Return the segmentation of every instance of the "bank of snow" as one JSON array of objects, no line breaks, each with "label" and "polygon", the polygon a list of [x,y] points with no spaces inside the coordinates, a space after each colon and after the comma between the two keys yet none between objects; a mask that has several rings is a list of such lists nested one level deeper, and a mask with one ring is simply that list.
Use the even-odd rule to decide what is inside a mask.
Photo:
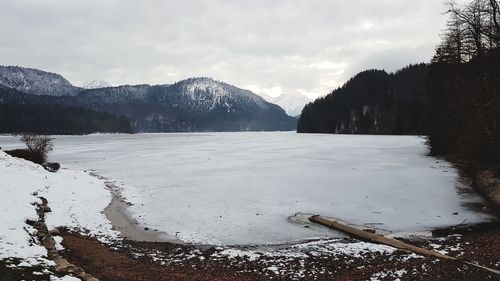
[{"label": "bank of snow", "polygon": [[57,226],[64,226],[82,231],[88,235],[96,237],[102,240],[116,239],[119,235],[111,229],[111,224],[101,212],[109,203],[111,199],[110,193],[106,190],[103,182],[85,172],[62,169],[56,173],[51,173],[45,170],[40,166],[27,161],[11,157],[0,150],[0,191],[4,200],[0,208],[0,261],[16,261],[12,266],[33,266],[40,265],[50,267],[53,263],[47,260],[47,253],[44,247],[38,244],[33,237],[36,230],[24,222],[28,219],[37,221],[37,215],[33,203],[41,201],[38,197],[46,197],[53,212],[47,214],[46,221],[49,230]]}]

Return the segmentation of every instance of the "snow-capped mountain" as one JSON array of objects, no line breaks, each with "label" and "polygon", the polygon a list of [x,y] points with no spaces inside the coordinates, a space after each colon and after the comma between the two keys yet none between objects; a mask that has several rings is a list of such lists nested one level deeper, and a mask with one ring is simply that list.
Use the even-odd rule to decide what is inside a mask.
[{"label": "snow-capped mountain", "polygon": [[67,80],[58,74],[42,71],[40,70],[15,66],[0,66],[0,85],[27,93],[37,95],[60,96],[72,96],[77,94],[80,89],[74,86]]},{"label": "snow-capped mountain", "polygon": [[146,85],[126,86],[89,90],[82,92],[79,96],[80,104],[90,109],[124,115],[130,119],[134,128],[138,131],[151,132],[192,131],[215,131],[280,130],[294,130],[297,121],[288,116],[279,106],[267,102],[259,96],[249,91],[209,78],[191,78],[169,85],[158,85],[152,86]]},{"label": "snow-capped mountain", "polygon": [[301,112],[305,105],[311,101],[311,99],[304,95],[300,94],[282,94],[276,97],[264,95],[262,96],[268,101],[274,103],[278,105],[284,109],[288,115],[293,116],[297,116],[301,114]]},{"label": "snow-capped mountain", "polygon": [[82,88],[87,89],[95,89],[112,87],[113,86],[106,81],[104,80],[94,80],[88,83],[83,86],[82,87]]},{"label": "snow-capped mountain", "polygon": [[175,87],[179,87],[180,93],[187,97],[195,103],[208,109],[215,109],[217,106],[229,109],[236,102],[244,102],[249,104],[256,105],[261,108],[268,108],[268,103],[261,97],[247,90],[241,89],[226,83],[215,80],[211,78],[201,77],[203,78],[192,78],[181,81],[173,85]]},{"label": "snow-capped mountain", "polygon": [[[13,68],[22,70],[20,74],[12,75],[13,71],[7,71],[7,75],[0,77],[0,81],[8,81],[2,85],[20,92],[0,91],[0,104],[31,105],[55,105],[63,108],[76,107],[126,118],[130,121],[132,129],[137,132],[218,131],[231,131],[294,130],[296,125],[296,120],[287,115],[283,109],[276,105],[266,101],[261,97],[249,91],[209,78],[191,78],[169,85],[126,85],[114,87],[99,87],[104,84],[95,83],[97,88],[89,89],[78,88],[73,86],[66,80],[59,75],[36,70],[29,70],[36,74],[26,75],[23,68]],[[46,83],[43,81],[54,81],[55,77],[67,83]],[[57,88],[54,84],[67,86]],[[46,96],[49,92],[51,97]],[[22,85],[32,85],[27,87]]]}]

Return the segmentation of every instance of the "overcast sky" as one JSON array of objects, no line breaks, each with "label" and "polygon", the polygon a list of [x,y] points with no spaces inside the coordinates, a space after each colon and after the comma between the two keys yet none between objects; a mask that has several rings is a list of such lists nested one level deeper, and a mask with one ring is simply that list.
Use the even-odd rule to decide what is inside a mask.
[{"label": "overcast sky", "polygon": [[442,14],[445,8],[442,0],[205,0],[42,0],[0,0],[0,65],[16,65],[37,68],[61,74],[76,86],[98,79],[103,79],[114,85],[123,84],[168,84],[190,77],[207,76],[233,84],[239,87],[270,95],[302,93],[312,97],[324,95],[343,83],[351,76],[362,70],[375,68],[393,71],[410,63],[427,62],[433,55],[445,18]]}]

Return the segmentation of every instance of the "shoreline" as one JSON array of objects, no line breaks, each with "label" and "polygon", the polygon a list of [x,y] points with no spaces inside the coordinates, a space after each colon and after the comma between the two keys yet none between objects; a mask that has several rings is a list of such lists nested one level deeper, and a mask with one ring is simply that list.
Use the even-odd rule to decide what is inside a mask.
[{"label": "shoreline", "polygon": [[[222,280],[255,281],[275,279],[280,280],[313,280],[317,281],[344,280],[413,280],[417,279],[440,280],[496,280],[496,275],[482,269],[473,267],[458,261],[445,260],[421,256],[398,250],[390,250],[384,246],[367,247],[363,242],[348,238],[339,240],[330,245],[312,245],[311,250],[303,249],[298,255],[284,251],[277,255],[256,251],[245,251],[210,248],[202,250],[195,247],[177,246],[173,244],[126,241],[121,247],[112,247],[89,237],[63,231],[61,235],[63,239],[62,244],[65,249],[61,254],[71,262],[80,266],[101,280],[150,280],[154,281],[173,280],[181,281],[188,280]],[[466,231],[462,233],[453,232],[424,239],[401,239],[419,246],[445,252],[460,259],[477,261],[477,263],[496,269],[500,269],[500,252],[496,251],[500,242],[500,225],[491,225],[487,228]],[[323,246],[329,248],[322,251]]]},{"label": "shoreline", "polygon": [[[185,245],[184,242],[164,232],[160,232],[142,226],[137,220],[133,218],[128,209],[131,203],[127,202],[120,192],[120,188],[115,185],[110,181],[106,181],[105,184],[111,194],[112,198],[108,206],[102,211],[110,222],[114,230],[118,231],[126,239],[138,242],[152,242],[167,243],[179,245]],[[104,180],[105,178],[94,173],[92,175]]]},{"label": "shoreline", "polygon": [[[96,239],[77,232],[71,233],[62,228],[61,233],[63,249],[59,251],[62,258],[101,280],[179,280],[210,280],[247,281],[276,279],[281,280],[365,280],[385,278],[411,280],[420,276],[435,280],[493,280],[496,276],[486,271],[465,265],[460,262],[429,258],[375,244],[368,243],[348,237],[323,241],[312,241],[303,245],[288,245],[276,251],[266,251],[259,247],[244,249],[240,247],[222,247],[173,243],[167,234],[150,230],[144,230],[139,221],[133,218],[129,203],[122,193],[122,189],[113,182],[92,172],[95,177],[102,179],[111,195],[111,200],[102,212],[109,220],[115,230],[120,232],[125,239],[122,243],[111,245],[100,242]],[[425,238],[419,237],[400,238],[400,240],[422,247],[447,252],[452,256],[460,259],[477,261],[481,265],[500,270],[500,254],[497,250],[500,242],[500,225],[496,223],[462,233],[456,230],[448,229],[449,233]]]},{"label": "shoreline", "polygon": [[[205,246],[174,242],[168,234],[144,229],[139,222],[132,217],[128,209],[131,205],[121,193],[121,188],[102,176],[93,175],[105,180],[106,186],[113,197],[103,212],[110,221],[114,229],[127,239],[124,244],[116,248],[102,244],[94,239],[76,234],[62,233],[65,250],[61,254],[71,262],[81,267],[95,276],[107,280],[143,280],[145,275],[150,280],[164,280],[165,276],[175,276],[174,280],[265,280],[277,278],[284,280],[339,280],[346,278],[357,280],[375,278],[384,276],[395,279],[410,280],[417,276],[424,276],[437,280],[449,280],[441,276],[453,277],[459,280],[477,280],[471,277],[491,280],[496,277],[488,272],[477,268],[473,269],[456,261],[437,260],[397,250],[390,252],[379,251],[368,248],[360,254],[354,249],[365,244],[359,240],[348,237],[334,241],[332,245],[311,243],[308,249],[288,245],[289,252],[285,249],[274,254],[267,253],[260,247],[250,248]],[[499,223],[486,225],[475,230],[465,230],[461,233],[455,229],[446,229],[442,235],[420,238],[399,238],[412,244],[431,249],[449,252],[452,256],[468,260],[478,260],[480,264],[499,269],[497,246],[500,228]],[[120,279],[125,272],[127,279]],[[326,246],[332,248],[321,251]],[[337,247],[341,248],[335,253]]]},{"label": "shoreline", "polygon": [[[257,244],[225,245],[193,244],[184,242],[176,237],[165,232],[150,228],[141,224],[138,220],[134,219],[128,208],[133,204],[128,202],[121,192],[121,188],[108,179],[92,171],[91,175],[105,181],[105,184],[112,197],[108,205],[102,212],[110,222],[114,230],[119,232],[125,240],[136,242],[166,243],[181,246],[193,246],[202,248],[219,246],[224,247],[230,247],[236,249],[265,249],[285,247],[294,245],[298,245],[312,241],[324,240],[328,237],[319,238],[319,237],[297,241],[290,241],[273,244]],[[432,233],[436,231],[451,230],[460,227],[470,227],[474,228],[479,225],[494,223],[498,223],[499,219],[497,213],[486,210],[484,208],[492,207],[490,201],[478,203],[483,207],[476,211],[492,215],[495,219],[479,223],[451,225],[446,227],[437,227],[432,229],[391,232],[374,228],[378,234],[396,237],[405,237],[420,234],[424,232]],[[340,237],[350,237],[346,233],[338,232],[342,234]],[[357,227],[362,228],[365,226],[358,226]],[[334,219],[341,221],[339,218]]]}]

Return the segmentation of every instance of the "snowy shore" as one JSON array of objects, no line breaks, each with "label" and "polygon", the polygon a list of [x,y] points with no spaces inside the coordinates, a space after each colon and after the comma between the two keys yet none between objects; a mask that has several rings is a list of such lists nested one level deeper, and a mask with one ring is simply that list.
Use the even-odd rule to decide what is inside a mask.
[{"label": "snowy shore", "polygon": [[43,267],[46,271],[39,274],[50,274],[54,269],[54,263],[47,259],[47,250],[34,239],[35,229],[26,223],[26,220],[36,221],[38,217],[33,203],[40,202],[39,197],[45,197],[50,203],[51,212],[47,214],[45,219],[49,230],[61,226],[76,230],[107,243],[119,238],[119,233],[113,230],[109,221],[101,212],[110,202],[111,196],[105,187],[103,182],[85,172],[63,169],[56,173],[50,173],[40,166],[21,159],[14,158],[0,151],[0,190],[5,201],[0,207],[0,261],[6,262],[9,267]]},{"label": "snowy shore", "polygon": [[[106,217],[113,200],[108,181],[88,172],[63,169],[55,173],[48,172],[40,166],[25,160],[14,158],[0,151],[0,174],[2,178],[1,191],[4,197],[8,199],[9,204],[3,204],[0,211],[5,215],[0,216],[0,262],[6,263],[8,267],[31,269],[37,274],[50,276],[50,280],[76,280],[69,276],[57,277],[54,262],[48,259],[47,251],[35,238],[36,230],[28,224],[26,220],[37,221],[35,203],[41,203],[40,197],[46,198],[51,209],[46,215],[45,221],[49,230],[61,227],[107,244],[116,246],[121,243],[123,235],[113,229],[113,224],[120,225],[120,220],[112,222]],[[253,260],[263,258],[276,260],[276,265],[290,259],[304,259],[308,256],[305,253],[313,250],[333,255],[346,254],[357,256],[368,253],[378,254],[383,253],[390,254],[395,250],[390,247],[365,243],[347,244],[343,241],[335,239],[323,240],[288,246],[282,249],[254,247],[253,249],[245,249],[229,247],[217,247],[213,255],[213,259],[238,260],[242,258]],[[198,249],[188,247],[187,253],[175,254],[164,259],[170,262],[187,261],[201,253]],[[134,223],[126,214],[126,204],[115,195],[114,199],[124,204],[115,211],[121,212],[129,225]],[[146,232],[137,230],[136,240],[144,238]],[[55,237],[59,251],[63,249],[61,237]],[[154,252],[149,255],[155,259],[159,259]],[[273,266],[270,271],[275,270],[280,267]],[[157,234],[150,236],[154,240]]]}]

